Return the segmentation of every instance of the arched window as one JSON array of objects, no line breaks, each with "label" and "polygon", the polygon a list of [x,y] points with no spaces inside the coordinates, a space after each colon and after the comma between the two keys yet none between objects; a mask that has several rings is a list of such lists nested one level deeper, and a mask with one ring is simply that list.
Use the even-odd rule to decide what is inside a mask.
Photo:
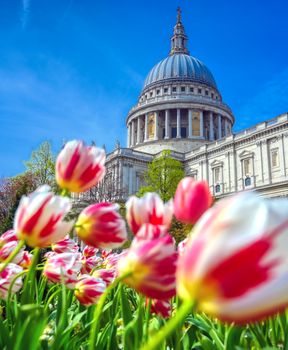
[{"label": "arched window", "polygon": [[245,187],[251,186],[251,177],[246,177],[244,181]]},{"label": "arched window", "polygon": [[221,191],[221,187],[220,184],[217,184],[215,187],[215,193],[219,193]]}]

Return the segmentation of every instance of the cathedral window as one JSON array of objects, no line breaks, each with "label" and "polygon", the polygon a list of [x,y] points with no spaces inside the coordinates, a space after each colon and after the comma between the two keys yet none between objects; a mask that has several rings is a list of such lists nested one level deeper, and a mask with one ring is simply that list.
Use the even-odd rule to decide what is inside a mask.
[{"label": "cathedral window", "polygon": [[164,93],[168,93],[168,88],[166,88],[168,87],[164,88]]},{"label": "cathedral window", "polygon": [[206,97],[207,96],[209,95],[209,91],[207,89],[205,92]]},{"label": "cathedral window", "polygon": [[246,177],[244,181],[245,187],[247,187],[251,186],[252,182],[251,184],[251,177]]},{"label": "cathedral window", "polygon": [[220,193],[221,192],[221,188],[220,184],[217,184],[215,187],[215,193]]},{"label": "cathedral window", "polygon": [[157,95],[161,94],[160,93],[160,89],[157,89],[156,92]]},{"label": "cathedral window", "polygon": [[190,87],[190,92],[194,92],[194,88],[192,87]]},{"label": "cathedral window", "polygon": [[186,90],[185,86],[181,86],[181,92],[185,92]]},{"label": "cathedral window", "polygon": [[172,127],[171,130],[171,132],[172,138],[176,138],[177,134],[177,128],[176,127]]},{"label": "cathedral window", "polygon": [[176,87],[172,87],[172,92],[177,92],[177,88]]},{"label": "cathedral window", "polygon": [[243,160],[243,176],[245,177],[251,175],[252,171],[252,159],[250,158],[248,158]]},{"label": "cathedral window", "polygon": [[198,88],[198,94],[202,94],[202,89],[200,88]]},{"label": "cathedral window", "polygon": [[187,134],[186,127],[181,127],[181,138],[186,138],[187,136]]},{"label": "cathedral window", "polygon": [[216,183],[216,184],[220,182],[220,177],[221,173],[220,169],[221,171],[220,167],[216,167],[215,169],[214,167],[214,183]]},{"label": "cathedral window", "polygon": [[153,96],[153,92],[151,90],[150,95],[151,98]]},{"label": "cathedral window", "polygon": [[211,93],[211,97],[213,100],[214,96],[214,93]]},{"label": "cathedral window", "polygon": [[271,150],[271,162],[272,168],[278,167],[279,165],[279,156],[278,149],[275,149]]}]

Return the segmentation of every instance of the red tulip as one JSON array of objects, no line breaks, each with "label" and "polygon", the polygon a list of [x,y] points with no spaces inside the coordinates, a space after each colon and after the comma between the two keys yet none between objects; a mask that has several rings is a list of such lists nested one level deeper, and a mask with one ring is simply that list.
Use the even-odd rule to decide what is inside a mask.
[{"label": "red tulip", "polygon": [[0,247],[9,242],[14,241],[18,241],[18,238],[15,231],[11,229],[12,230],[9,230],[4,233],[0,236]]},{"label": "red tulip", "polygon": [[116,274],[115,270],[111,269],[97,269],[99,270],[95,270],[92,275],[97,278],[99,278],[103,280],[106,284],[107,286],[113,282],[116,276]]},{"label": "red tulip", "polygon": [[219,201],[216,205],[206,212],[196,225],[182,255],[179,258],[177,272],[177,289],[180,297],[186,300],[196,300],[199,308],[205,312],[223,320],[241,323],[259,320],[266,316],[274,314],[288,305],[288,258],[287,254],[288,234],[288,199],[264,199],[253,193],[247,192]]},{"label": "red tulip", "polygon": [[177,253],[175,248],[174,241],[170,235],[164,235],[166,236],[151,240],[133,240],[131,247],[127,250],[126,254],[121,257],[118,263],[118,272],[119,276],[131,275],[124,279],[124,282],[141,293],[150,298],[163,299],[169,299],[175,295],[175,275],[176,269]]},{"label": "red tulip", "polygon": [[125,222],[117,211],[119,207],[115,204],[107,203],[102,203],[94,204],[89,206],[82,211],[79,216],[76,224],[75,229],[79,237],[87,244],[94,247],[105,248],[116,248],[122,246],[127,239],[127,234]]},{"label": "red tulip", "polygon": [[83,250],[83,256],[85,256],[87,258],[92,257],[96,255],[98,253],[99,249],[88,245],[86,245]]},{"label": "red tulip", "polygon": [[213,200],[210,192],[209,187],[206,181],[197,181],[190,177],[186,177],[179,182],[175,195],[174,200],[174,214],[177,219],[178,220],[188,224],[195,224],[198,220],[203,214],[211,205]]},{"label": "red tulip", "polygon": [[99,298],[106,288],[106,285],[104,281],[98,278],[88,275],[83,275],[77,283],[75,287],[75,295],[79,302],[84,305],[87,306],[97,303]]},{"label": "red tulip", "polygon": [[105,174],[105,150],[92,146],[87,146],[81,141],[74,140],[67,143],[66,144],[58,156],[56,162],[56,181],[61,188],[77,193],[86,191],[100,182]]},{"label": "red tulip", "polygon": [[136,235],[140,228],[143,224],[161,225],[164,226],[168,229],[171,223],[173,214],[173,205],[171,200],[165,205],[157,193],[146,193],[142,198],[138,198],[133,196],[129,198],[126,204],[126,215],[127,221],[133,233]]},{"label": "red tulip", "polygon": [[19,239],[26,241],[29,246],[34,247],[47,247],[53,243],[58,241],[64,237],[73,227],[73,222],[64,221],[64,218],[71,208],[71,203],[69,199],[59,196],[55,196],[50,190],[50,186],[42,186],[28,196],[23,196],[16,212],[14,222],[14,229]]}]

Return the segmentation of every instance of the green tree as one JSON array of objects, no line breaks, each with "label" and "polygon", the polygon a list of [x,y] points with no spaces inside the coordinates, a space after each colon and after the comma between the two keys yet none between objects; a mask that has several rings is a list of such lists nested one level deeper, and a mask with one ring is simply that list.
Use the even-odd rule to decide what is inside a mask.
[{"label": "green tree", "polygon": [[179,182],[185,175],[182,163],[171,156],[171,151],[165,150],[148,165],[148,171],[144,174],[144,178],[146,185],[140,188],[138,194],[139,197],[143,196],[146,192],[155,192],[159,194],[161,198],[165,202],[169,200],[174,196],[177,186]]},{"label": "green tree", "polygon": [[52,153],[51,144],[49,141],[44,141],[37,150],[33,151],[29,160],[24,163],[26,167],[26,171],[32,174],[36,179],[37,185],[48,184],[55,188],[55,155]]}]

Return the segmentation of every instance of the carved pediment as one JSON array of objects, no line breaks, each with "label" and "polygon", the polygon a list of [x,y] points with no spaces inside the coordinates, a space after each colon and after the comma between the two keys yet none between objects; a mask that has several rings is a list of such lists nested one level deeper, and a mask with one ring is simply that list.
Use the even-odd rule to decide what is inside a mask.
[{"label": "carved pediment", "polygon": [[241,159],[250,158],[254,157],[254,152],[249,151],[245,150],[243,151],[239,154],[239,158]]},{"label": "carved pediment", "polygon": [[211,168],[222,167],[223,167],[223,162],[218,160],[214,160],[214,161],[210,163]]}]

